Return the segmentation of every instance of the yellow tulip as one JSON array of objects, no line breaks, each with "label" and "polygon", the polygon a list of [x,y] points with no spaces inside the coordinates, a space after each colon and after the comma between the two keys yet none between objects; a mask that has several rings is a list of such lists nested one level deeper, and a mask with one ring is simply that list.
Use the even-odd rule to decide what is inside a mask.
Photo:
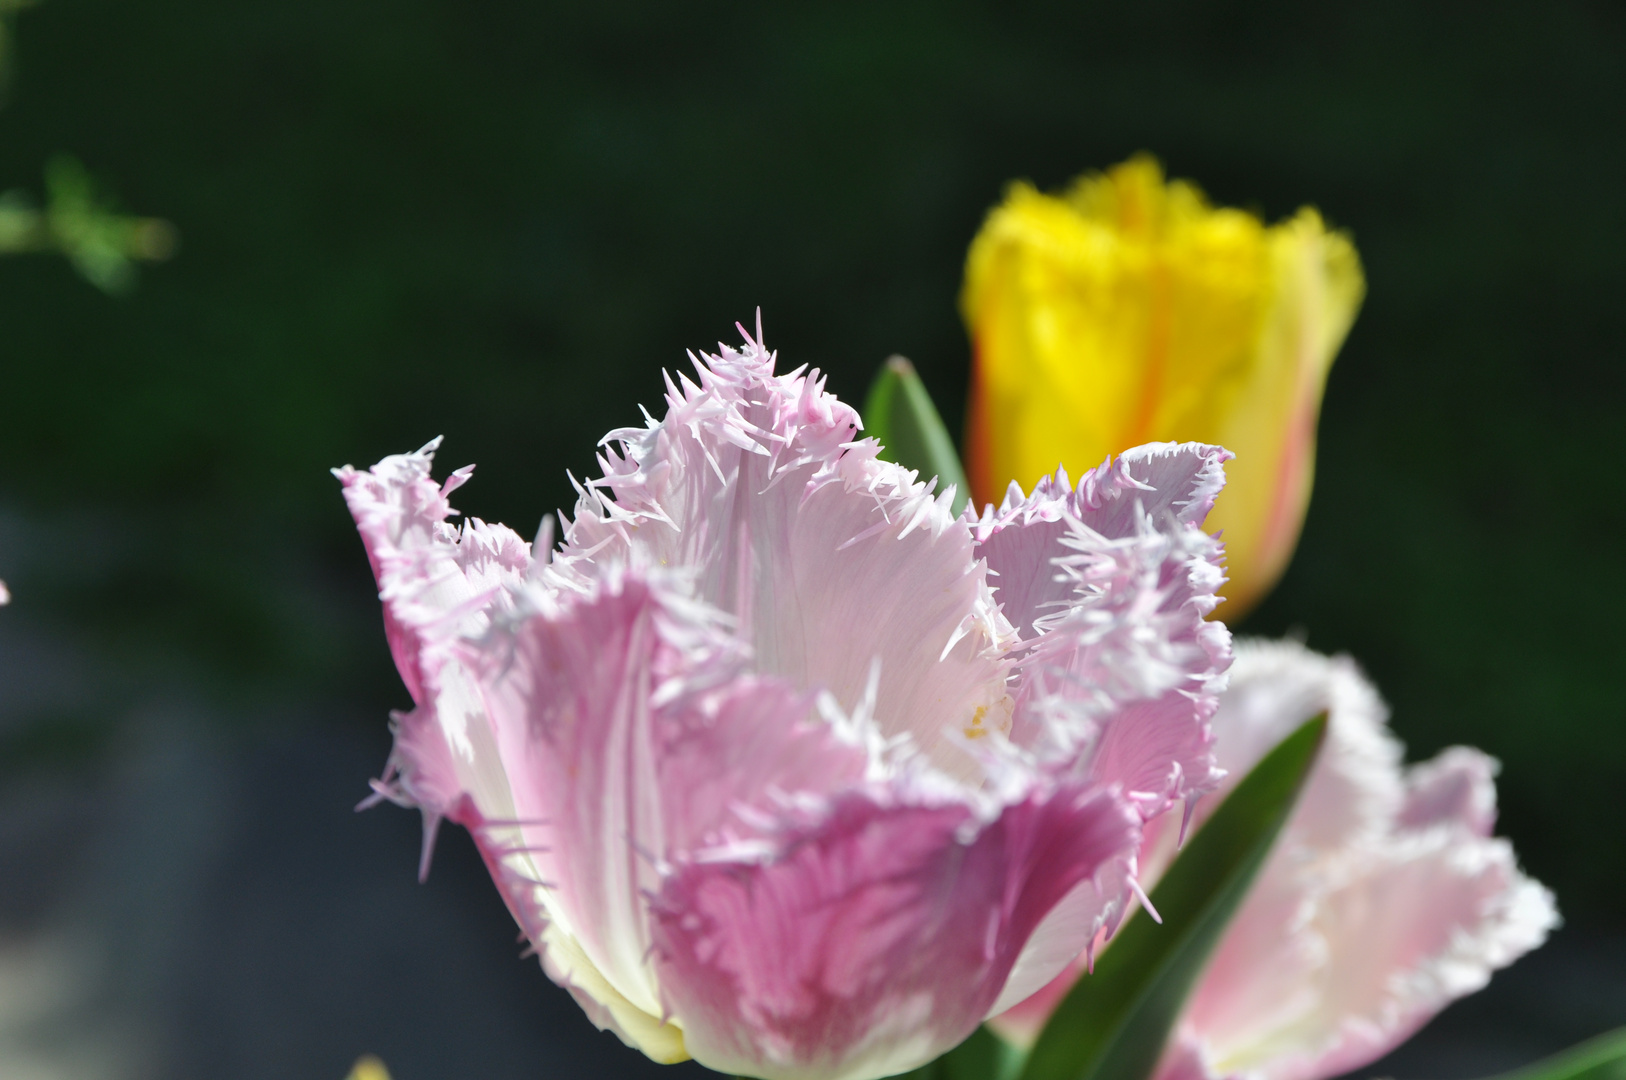
[{"label": "yellow tulip", "polygon": [[381,1060],[374,1055],[368,1054],[357,1060],[346,1080],[390,1080],[390,1075]]},{"label": "yellow tulip", "polygon": [[1327,373],[1365,294],[1359,258],[1346,233],[1329,232],[1311,207],[1272,227],[1244,210],[1212,207],[1198,188],[1187,181],[1166,182],[1155,159],[1139,156],[1104,173],[1084,175],[1059,197],[1017,182],[988,218],[969,251],[961,305],[975,348],[967,437],[967,472],[977,501],[996,501],[1012,479],[1028,488],[1060,464],[1074,477],[1109,455],[1152,440],[1198,441],[1223,445],[1236,455],[1207,527],[1223,530],[1230,579],[1223,616],[1232,621],[1264,596],[1284,571],[1300,532],[1313,481],[1316,426]]}]

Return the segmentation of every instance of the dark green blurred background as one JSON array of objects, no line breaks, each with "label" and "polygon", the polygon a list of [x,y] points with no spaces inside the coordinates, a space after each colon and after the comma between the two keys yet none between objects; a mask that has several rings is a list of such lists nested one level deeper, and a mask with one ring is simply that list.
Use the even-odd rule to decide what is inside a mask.
[{"label": "dark green blurred background", "polygon": [[[182,247],[126,297],[107,297],[48,255],[0,260],[5,419],[0,428],[0,573],[11,584],[9,681],[28,689],[0,697],[0,785],[114,770],[155,709],[179,708],[208,739],[251,740],[347,725],[366,752],[346,782],[357,797],[386,750],[385,712],[407,701],[389,663],[366,563],[328,467],[372,461],[445,434],[444,465],[480,464],[459,506],[529,532],[544,511],[571,504],[565,469],[592,474],[595,439],[660,404],[660,372],[762,313],[783,362],[824,367],[836,393],[855,401],[889,352],[911,356],[957,431],[969,352],[955,304],[965,246],[1011,177],[1052,187],[1145,148],[1222,200],[1278,218],[1309,202],[1355,235],[1370,295],[1328,386],[1316,496],[1298,555],[1278,592],[1241,630],[1275,635],[1300,627],[1313,647],[1356,655],[1385,693],[1413,757],[1468,741],[1502,758],[1502,827],[1574,925],[1626,931],[1626,710],[1622,691],[1626,275],[1626,13],[1619,4],[836,4],[789,8],[725,4],[243,0],[48,0],[16,18],[12,83],[0,119],[0,186],[38,189],[45,160],[71,151],[133,211],[174,221]],[[411,838],[390,854],[410,873]]]}]

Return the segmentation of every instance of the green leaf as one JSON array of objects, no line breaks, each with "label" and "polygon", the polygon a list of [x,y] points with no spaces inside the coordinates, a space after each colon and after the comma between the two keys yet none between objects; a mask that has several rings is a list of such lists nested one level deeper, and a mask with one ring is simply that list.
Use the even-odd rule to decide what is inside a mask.
[{"label": "green leaf", "polygon": [[939,492],[951,484],[956,488],[951,510],[957,517],[969,499],[969,488],[952,440],[916,371],[906,358],[895,355],[887,360],[873,382],[862,411],[866,434],[875,437],[882,446],[881,457],[919,472],[922,479],[939,478]]},{"label": "green leaf", "polygon": [[1489,1080],[1626,1080],[1626,1026],[1589,1040],[1526,1067],[1496,1076]]},{"label": "green leaf", "polygon": [[1144,1080],[1152,1071],[1188,994],[1291,811],[1325,734],[1325,713],[1291,733],[1244,778],[1185,847],[1150,896],[1164,924],[1140,916],[1129,921],[1096,963],[1094,973],[1079,980],[1049,1020],[1020,1075],[1021,1080]]},{"label": "green leaf", "polygon": [[968,1039],[952,1050],[926,1065],[901,1075],[893,1080],[1013,1080],[1021,1066],[1023,1058],[1022,1051],[993,1034],[987,1027],[979,1027]]}]

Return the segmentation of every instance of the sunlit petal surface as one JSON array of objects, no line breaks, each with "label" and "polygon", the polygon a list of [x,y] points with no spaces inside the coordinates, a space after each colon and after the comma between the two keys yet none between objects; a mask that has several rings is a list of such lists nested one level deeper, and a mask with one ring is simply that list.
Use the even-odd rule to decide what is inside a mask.
[{"label": "sunlit petal surface", "polygon": [[857,414],[825,391],[816,372],[776,373],[774,357],[748,336],[743,347],[693,359],[693,376],[668,377],[664,417],[606,437],[599,478],[584,483],[557,551],[535,550],[502,526],[450,525],[448,495],[468,470],[439,485],[429,477],[433,447],[339,475],[378,577],[392,651],[418,707],[396,719],[396,746],[378,795],[469,827],[508,905],[555,980],[570,989],[592,1020],[663,1062],[691,1056],[724,1073],[866,1080],[910,1069],[957,1044],[1009,995],[1040,987],[1127,911],[1144,822],[1218,783],[1208,725],[1231,653],[1223,625],[1206,620],[1222,580],[1220,548],[1201,523],[1223,480],[1224,451],[1197,445],[1147,447],[1101,466],[1073,488],[1061,476],[980,519],[953,517],[945,498],[859,437]]}]

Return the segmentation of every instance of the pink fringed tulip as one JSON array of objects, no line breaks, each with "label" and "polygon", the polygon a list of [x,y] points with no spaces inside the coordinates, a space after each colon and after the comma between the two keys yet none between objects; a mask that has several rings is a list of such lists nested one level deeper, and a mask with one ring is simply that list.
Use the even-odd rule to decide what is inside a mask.
[{"label": "pink fringed tulip", "polygon": [[[1453,999],[1482,988],[1492,973],[1541,943],[1557,920],[1551,893],[1519,872],[1510,844],[1489,835],[1495,818],[1494,761],[1474,749],[1455,747],[1420,765],[1402,769],[1402,747],[1387,730],[1383,702],[1347,658],[1326,658],[1291,642],[1241,641],[1213,726],[1217,758],[1232,785],[1299,723],[1325,709],[1330,714],[1327,741],[1294,814],[1188,1002],[1154,1080],[1320,1080],[1364,1066],[1397,1045]],[[1077,974],[1067,974],[994,1022],[1001,1033],[1021,1043],[1031,1040]],[[1152,882],[1174,855],[1176,829],[1160,821],[1149,827],[1142,851],[1142,881]]]},{"label": "pink fringed tulip", "polygon": [[395,718],[395,747],[379,794],[467,826],[549,975],[571,991],[593,1020],[662,1062],[693,1058],[721,1072],[767,1077],[873,1078],[924,1064],[1054,977],[1129,902],[1142,822],[1216,784],[1206,724],[1230,657],[1226,629],[1205,619],[1221,579],[1218,544],[1199,527],[1222,482],[1223,450],[1193,444],[1143,447],[1093,471],[1073,490],[1062,476],[974,521],[857,436],[858,416],[809,373],[774,374],[774,357],[747,337],[744,349],[695,360],[698,381],[668,379],[665,419],[613,433],[552,559],[501,525],[448,525],[448,495],[470,471],[431,481],[431,450],[386,459],[369,471],[338,470],[380,586],[389,641],[416,708]]}]

